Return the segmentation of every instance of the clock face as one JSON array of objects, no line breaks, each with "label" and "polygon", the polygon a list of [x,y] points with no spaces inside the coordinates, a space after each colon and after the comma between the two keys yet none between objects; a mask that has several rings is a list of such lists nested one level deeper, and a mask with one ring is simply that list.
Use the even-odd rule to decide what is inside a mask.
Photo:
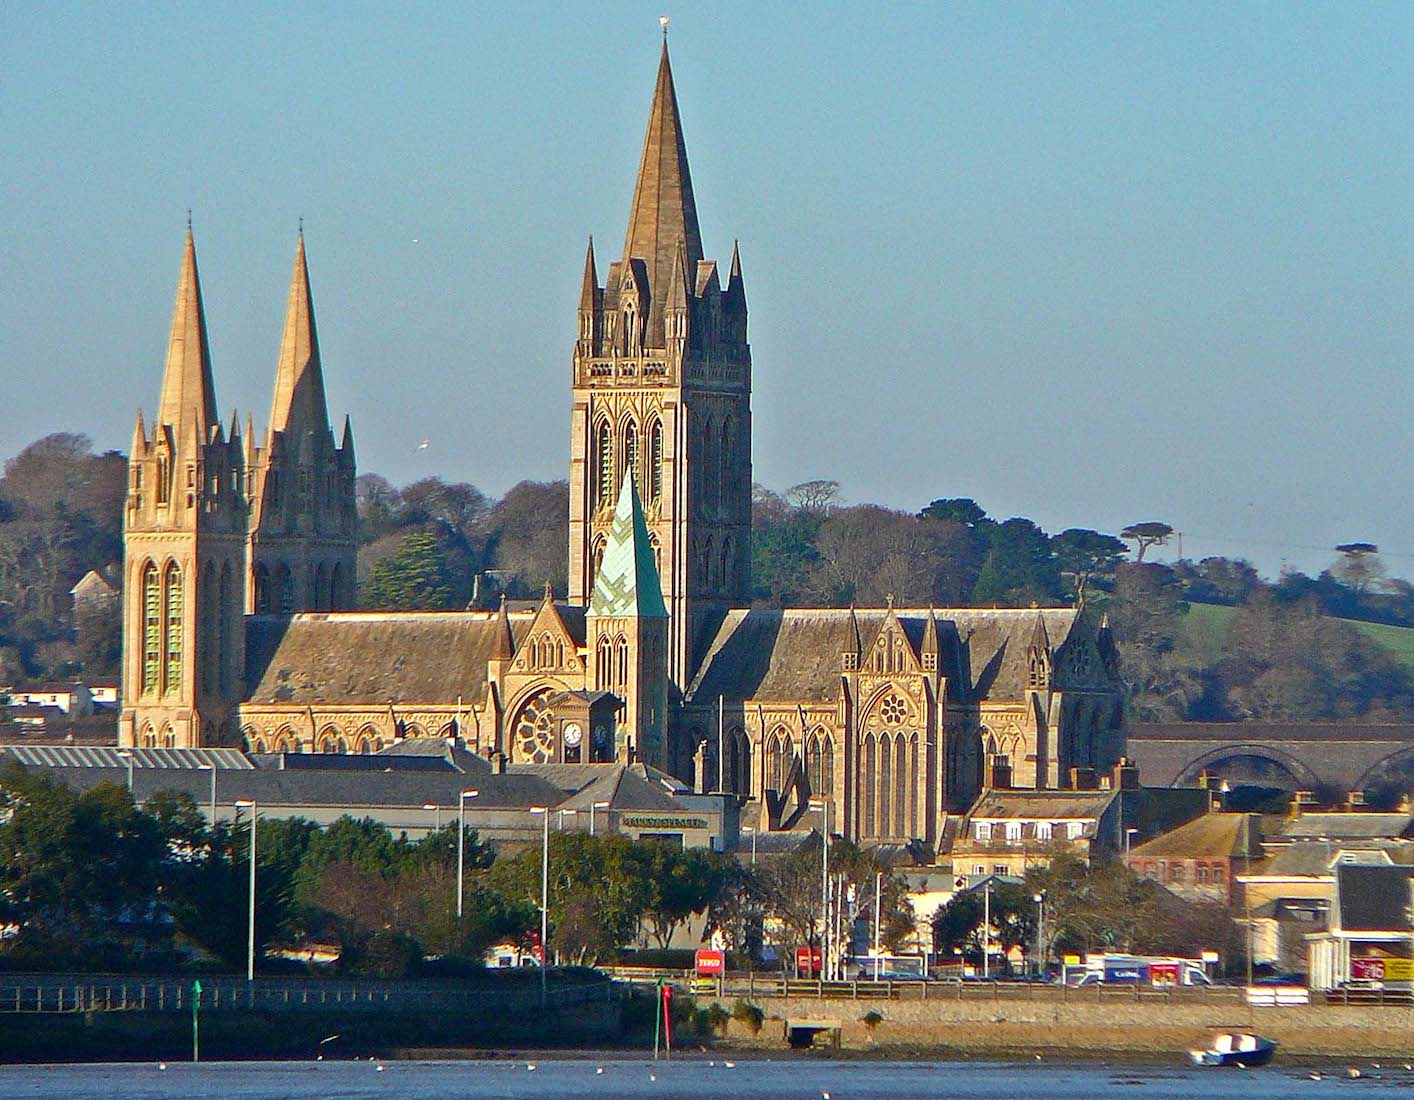
[{"label": "clock face", "polygon": [[562,735],[563,741],[566,746],[573,747],[577,746],[581,743],[582,737],[582,731],[579,725],[575,723],[567,723],[563,728]]}]

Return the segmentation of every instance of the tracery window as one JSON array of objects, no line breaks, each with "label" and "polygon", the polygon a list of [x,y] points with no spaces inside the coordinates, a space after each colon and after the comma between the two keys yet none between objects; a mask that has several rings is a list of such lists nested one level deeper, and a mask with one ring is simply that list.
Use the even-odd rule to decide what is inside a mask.
[{"label": "tracery window", "polygon": [[158,690],[161,662],[162,606],[158,567],[150,560],[144,568],[142,579],[142,597],[144,626],[142,655],[143,667],[142,680],[144,693],[154,693]]},{"label": "tracery window", "polygon": [[182,677],[183,586],[180,567],[174,562],[167,565],[164,580],[166,619],[164,691],[171,692],[181,690]]},{"label": "tracery window", "polygon": [[648,498],[650,503],[657,503],[661,498],[663,487],[663,459],[664,439],[662,422],[655,419],[649,433],[648,476]]},{"label": "tracery window", "polygon": [[624,429],[624,473],[638,479],[639,440],[636,423],[631,419],[626,422]]},{"label": "tracery window", "polygon": [[513,746],[517,761],[542,764],[552,762],[554,758],[553,729],[554,715],[547,702],[551,692],[547,689],[538,693],[525,703],[513,728]]},{"label": "tracery window", "polygon": [[595,447],[596,459],[595,502],[597,508],[604,508],[612,504],[614,496],[614,478],[613,445],[611,430],[607,421],[602,421],[597,430]]}]

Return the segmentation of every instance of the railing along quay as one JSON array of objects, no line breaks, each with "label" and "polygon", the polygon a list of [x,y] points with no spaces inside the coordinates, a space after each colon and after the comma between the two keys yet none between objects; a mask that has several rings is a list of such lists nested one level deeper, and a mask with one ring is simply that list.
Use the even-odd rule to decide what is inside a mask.
[{"label": "railing along quay", "polygon": [[[331,1007],[371,1011],[512,1011],[539,1008],[541,1001],[538,987],[513,990],[392,982],[289,981],[263,978],[250,982],[235,977],[153,978],[130,976],[23,977],[0,977],[0,1013],[153,1011],[162,1012],[189,1011],[193,1006],[195,980],[201,983],[200,1008],[204,1011],[218,1010],[315,1011]],[[547,996],[548,1007],[561,1008],[608,1001],[616,995],[612,981],[550,986]]]},{"label": "railing along quay", "polygon": [[[661,974],[662,979],[699,996],[759,998],[808,998],[832,1000],[988,1000],[995,1001],[1046,1000],[1067,1003],[1108,1003],[1112,1001],[1215,1004],[1242,1003],[1243,989],[1233,986],[1148,988],[1135,985],[1095,985],[1079,988],[1031,982],[867,979],[838,981],[747,975],[705,979],[674,973]],[[644,974],[620,976],[618,980],[639,990],[655,986],[658,979]]]}]

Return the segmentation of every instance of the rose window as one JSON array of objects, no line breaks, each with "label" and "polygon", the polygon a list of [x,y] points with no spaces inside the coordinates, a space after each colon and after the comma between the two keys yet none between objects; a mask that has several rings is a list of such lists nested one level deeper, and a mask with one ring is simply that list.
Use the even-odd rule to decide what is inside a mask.
[{"label": "rose window", "polygon": [[898,694],[890,694],[880,703],[879,712],[883,722],[889,725],[897,725],[902,723],[907,719],[909,712],[908,704]]},{"label": "rose window", "polygon": [[525,705],[515,726],[514,739],[517,759],[521,762],[542,764],[551,762],[554,756],[553,735],[553,713],[548,704],[548,693],[543,693],[531,700]]}]

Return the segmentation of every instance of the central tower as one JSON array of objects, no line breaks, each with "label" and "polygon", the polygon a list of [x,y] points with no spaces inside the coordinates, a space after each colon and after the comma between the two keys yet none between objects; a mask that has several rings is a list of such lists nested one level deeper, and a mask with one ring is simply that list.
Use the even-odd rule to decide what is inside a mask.
[{"label": "central tower", "polygon": [[601,287],[591,240],[585,262],[573,364],[569,570],[571,603],[587,604],[607,545],[623,478],[631,472],[641,490],[644,517],[668,612],[667,671],[676,696],[690,678],[702,623],[728,607],[746,605],[750,591],[751,478],[751,365],[744,286],[736,246],[724,289],[717,263],[704,257],[677,100],[665,42],[621,257],[610,264]]}]

